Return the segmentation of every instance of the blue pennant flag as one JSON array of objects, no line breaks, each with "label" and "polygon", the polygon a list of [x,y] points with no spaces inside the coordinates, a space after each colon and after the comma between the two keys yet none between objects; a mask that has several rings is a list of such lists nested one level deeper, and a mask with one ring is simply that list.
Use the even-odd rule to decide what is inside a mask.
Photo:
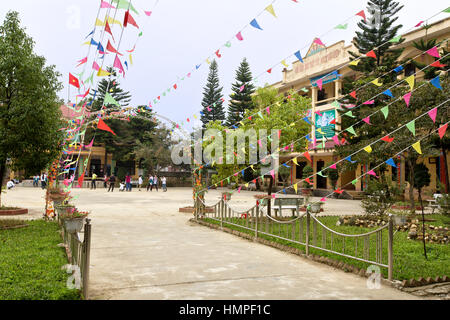
[{"label": "blue pennant flag", "polygon": [[284,194],[287,194],[285,189],[283,189]]},{"label": "blue pennant flag", "polygon": [[203,116],[204,116],[204,113],[201,111],[200,110],[200,115]]},{"label": "blue pennant flag", "polygon": [[99,41],[97,48],[99,51],[100,52],[104,53],[105,51],[101,43]]},{"label": "blue pennant flag", "polygon": [[290,168],[290,166],[289,166],[285,163],[283,163],[283,166],[287,167],[285,168]]},{"label": "blue pennant flag", "polygon": [[252,25],[253,27],[258,29],[263,30],[259,25],[257,21],[255,20],[257,19],[253,19],[250,23],[251,27]]},{"label": "blue pennant flag", "polygon": [[126,60],[124,63],[126,66],[128,71],[128,64]]},{"label": "blue pennant flag", "polygon": [[442,90],[442,88],[440,82],[440,77],[438,76],[436,77],[430,81],[431,84],[437,88],[441,90]]},{"label": "blue pennant flag", "polygon": [[304,137],[309,141],[312,142],[312,139],[311,139],[309,134]]},{"label": "blue pennant flag", "polygon": [[97,46],[100,44],[98,43],[93,40],[93,38],[91,38],[91,43],[89,44]]},{"label": "blue pennant flag", "polygon": [[201,64],[197,65],[196,66],[196,70],[198,70],[200,68]]},{"label": "blue pennant flag", "polygon": [[351,156],[347,157],[344,159],[352,163],[356,163],[358,161],[353,161],[351,160]]},{"label": "blue pennant flag", "polygon": [[305,117],[301,120],[303,120],[309,124],[311,125],[311,123],[308,118],[309,117]]},{"label": "blue pennant flag", "polygon": [[300,50],[296,52],[294,53],[296,54],[294,54],[300,62],[304,63],[301,55]]},{"label": "blue pennant flag", "polygon": [[393,167],[397,168],[397,167],[393,159],[391,158],[386,161],[384,162],[387,164]]},{"label": "blue pennant flag", "polygon": [[89,33],[85,38],[86,39],[90,36],[94,34],[95,30],[95,29]]},{"label": "blue pennant flag", "polygon": [[399,66],[393,70],[398,73],[402,71],[404,69],[403,66]]},{"label": "blue pennant flag", "polygon": [[244,173],[245,169],[243,169],[241,173],[243,177],[244,175]]},{"label": "blue pennant flag", "polygon": [[384,94],[392,98],[393,98],[393,94],[392,93],[389,89],[383,92],[383,94]]},{"label": "blue pennant flag", "polygon": [[238,128],[234,125],[231,126],[235,129],[236,129]]}]

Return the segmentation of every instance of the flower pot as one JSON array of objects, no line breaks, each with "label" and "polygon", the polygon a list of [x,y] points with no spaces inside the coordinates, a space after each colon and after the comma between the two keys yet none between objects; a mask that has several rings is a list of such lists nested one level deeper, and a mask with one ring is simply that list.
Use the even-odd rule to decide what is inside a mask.
[{"label": "flower pot", "polygon": [[321,212],[321,208],[323,204],[324,203],[312,203],[310,206],[310,212],[313,213],[319,213]]},{"label": "flower pot", "polygon": [[55,208],[59,216],[60,215],[61,215],[65,213],[70,209],[74,209],[76,207],[74,206],[66,206],[56,205],[56,202],[55,204]]},{"label": "flower pot", "polygon": [[84,217],[82,218],[64,219],[64,224],[65,228],[68,233],[76,233],[81,231],[83,227],[83,223],[85,218]]}]

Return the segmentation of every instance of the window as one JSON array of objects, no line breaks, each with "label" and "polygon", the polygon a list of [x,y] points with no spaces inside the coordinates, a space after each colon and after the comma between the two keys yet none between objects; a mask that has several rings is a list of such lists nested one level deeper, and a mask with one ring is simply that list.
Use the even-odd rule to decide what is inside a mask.
[{"label": "window", "polygon": [[326,99],[327,97],[327,96],[324,89],[320,90],[318,92],[318,101],[321,101]]}]

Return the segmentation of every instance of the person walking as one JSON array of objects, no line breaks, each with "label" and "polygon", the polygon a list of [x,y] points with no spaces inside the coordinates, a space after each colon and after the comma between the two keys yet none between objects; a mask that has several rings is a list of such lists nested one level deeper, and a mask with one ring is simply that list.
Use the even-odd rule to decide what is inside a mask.
[{"label": "person walking", "polygon": [[97,175],[94,173],[93,173],[91,181],[91,191],[92,189],[96,190],[96,183]]},{"label": "person walking", "polygon": [[38,187],[39,185],[39,175],[35,175],[33,178],[33,187]]},{"label": "person walking", "polygon": [[140,190],[141,192],[141,188],[143,183],[142,175],[140,175],[138,181],[139,192]]},{"label": "person walking", "polygon": [[41,188],[44,189],[46,188],[46,180],[47,178],[45,173],[44,172],[41,176],[40,180],[41,182]]},{"label": "person walking", "polygon": [[104,187],[106,190],[108,182],[109,178],[108,180],[108,176],[106,173],[104,176]]},{"label": "person walking", "polygon": [[161,179],[162,186],[163,192],[167,192],[167,183],[166,178],[164,175]]},{"label": "person walking", "polygon": [[150,174],[148,183],[147,187],[147,191],[150,189],[151,190],[153,183],[153,176],[151,175]]},{"label": "person walking", "polygon": [[126,179],[125,177],[126,187],[126,191],[127,191],[131,192],[132,190],[131,182],[131,178],[130,174],[127,174]]},{"label": "person walking", "polygon": [[114,175],[115,174],[112,174],[109,179],[109,186],[108,193],[109,191],[113,192],[114,190],[116,179]]},{"label": "person walking", "polygon": [[156,189],[157,192],[158,190],[158,177],[155,175],[153,178],[153,183],[151,188],[151,192],[154,186]]}]

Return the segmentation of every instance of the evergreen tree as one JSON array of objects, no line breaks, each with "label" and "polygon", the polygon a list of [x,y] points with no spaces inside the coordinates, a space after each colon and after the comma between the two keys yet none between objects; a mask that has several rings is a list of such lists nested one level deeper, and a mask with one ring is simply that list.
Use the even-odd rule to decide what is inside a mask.
[{"label": "evergreen tree", "polygon": [[211,64],[206,86],[204,88],[202,104],[203,108],[202,111],[201,120],[203,124],[204,129],[209,122],[218,120],[222,123],[225,119],[225,113],[223,108],[222,93],[223,88],[219,86],[218,65],[215,59]]},{"label": "evergreen tree", "polygon": [[354,43],[359,53],[348,52],[355,58],[374,50],[377,59],[369,58],[362,59],[358,66],[351,67],[355,70],[367,73],[373,71],[383,66],[387,69],[392,67],[396,62],[403,50],[401,49],[393,50],[389,48],[395,43],[402,43],[404,39],[393,40],[397,35],[398,30],[403,26],[399,25],[394,26],[394,24],[399,18],[395,16],[404,6],[399,6],[399,2],[391,0],[368,0],[368,8],[369,18],[358,23],[358,27],[362,30],[356,32],[356,36],[354,39]]},{"label": "evergreen tree", "polygon": [[[227,126],[231,126],[234,125],[243,119],[246,110],[254,108],[251,95],[255,92],[255,88],[252,83],[252,76],[249,65],[245,57],[236,72],[236,82],[232,86],[232,90],[233,92],[230,96],[231,100],[228,109]],[[243,90],[241,91],[242,86]]]}]

